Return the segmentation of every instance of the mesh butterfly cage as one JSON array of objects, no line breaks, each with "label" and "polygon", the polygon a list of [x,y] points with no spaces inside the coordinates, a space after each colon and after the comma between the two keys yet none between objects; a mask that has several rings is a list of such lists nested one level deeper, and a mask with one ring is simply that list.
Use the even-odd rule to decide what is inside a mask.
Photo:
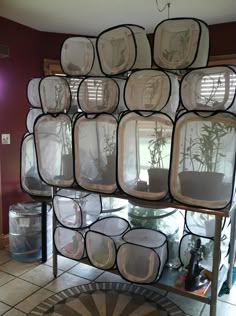
[{"label": "mesh butterfly cage", "polygon": [[33,133],[34,123],[38,116],[39,116],[44,113],[43,112],[41,109],[37,108],[31,108],[28,112],[26,118],[26,126],[27,130],[29,133]]},{"label": "mesh butterfly cage", "polygon": [[21,149],[21,161],[20,165],[21,167],[20,178],[21,186],[23,191],[33,196],[37,196],[50,197],[51,195],[51,187],[46,184],[40,177],[38,171],[38,167],[36,157],[34,138],[33,134],[27,134],[22,138]]},{"label": "mesh butterfly cage", "polygon": [[145,31],[142,27],[135,25],[129,25],[121,25],[110,28],[104,31],[98,36],[96,44],[97,46],[97,51],[101,69],[105,75],[113,75],[122,74],[132,69],[151,68],[151,51],[149,42],[146,35]]},{"label": "mesh butterfly cage", "polygon": [[167,239],[165,235],[159,231],[150,229],[140,228],[136,228],[138,229],[133,229],[124,234],[123,237],[124,243],[119,248],[117,254],[117,267],[122,277],[131,282],[148,284],[157,281],[160,277],[163,269],[166,263],[168,256],[168,252]]},{"label": "mesh butterfly cage", "polygon": [[191,68],[204,67],[207,65],[209,56],[209,32],[207,24],[199,19],[191,18],[176,18],[165,20],[158,24],[154,32],[154,42],[153,55],[154,63],[159,67],[165,69],[173,70]]},{"label": "mesh butterfly cage", "polygon": [[212,111],[221,110],[230,111],[235,113],[236,109],[236,101],[235,97],[236,93],[236,68],[232,66],[213,66],[211,67],[201,68],[192,70],[185,74],[181,81],[181,85],[180,94],[182,103],[184,107],[188,110],[196,110],[201,111],[208,110]]},{"label": "mesh butterfly cage", "polygon": [[93,266],[105,270],[107,270],[115,268],[117,249],[122,242],[122,236],[126,231],[130,229],[130,225],[125,219],[118,217],[113,216],[109,216],[101,219],[92,225],[90,226],[89,230],[86,234],[85,238],[87,255],[89,260]]},{"label": "mesh butterfly cage", "polygon": [[48,114],[38,117],[34,126],[34,136],[35,140],[37,161],[40,175],[46,183],[53,186],[65,187],[69,187],[74,183],[73,166],[72,146],[72,142],[71,119],[65,114],[59,114],[55,116]]},{"label": "mesh butterfly cage", "polygon": [[160,200],[167,196],[168,192],[168,181],[170,158],[171,143],[173,122],[170,117],[162,113],[148,112],[126,112],[120,119],[118,127],[118,179],[119,185],[124,192],[131,196],[149,200]]},{"label": "mesh butterfly cage", "polygon": [[236,118],[233,113],[225,112],[187,112],[179,116],[176,122],[174,130],[173,147],[171,162],[170,183],[170,188],[172,196],[178,201],[185,204],[212,209],[222,209],[231,203],[234,189],[235,169],[236,131],[235,126]]},{"label": "mesh butterfly cage", "polygon": [[102,208],[100,196],[97,194],[90,194],[85,192],[70,190],[60,189],[53,198],[53,202],[54,212],[58,222],[63,226],[67,228],[76,229],[80,229],[88,227],[96,221],[97,221],[101,212]]},{"label": "mesh butterfly cage", "polygon": [[28,82],[27,89],[27,97],[29,102],[32,107],[41,108],[41,105],[39,93],[39,85],[41,78],[36,77],[38,78],[33,78]]},{"label": "mesh butterfly cage", "polygon": [[178,79],[176,75],[159,70],[153,69],[143,69],[131,73],[127,80],[124,93],[124,97],[126,105],[129,110],[137,110],[158,111],[162,110],[170,115],[174,116],[179,104],[179,86]]},{"label": "mesh butterfly cage", "polygon": [[114,116],[107,114],[90,115],[82,114],[75,119],[73,134],[74,132],[75,166],[75,178],[78,185],[87,190],[106,193],[113,193],[116,189],[116,139],[117,121]]},{"label": "mesh butterfly cage", "polygon": [[60,76],[47,76],[43,78],[42,78],[39,84],[39,89],[40,99],[42,107],[42,109],[45,114],[48,113],[66,113],[69,111],[71,102],[71,97],[70,88],[67,80],[64,78]]}]

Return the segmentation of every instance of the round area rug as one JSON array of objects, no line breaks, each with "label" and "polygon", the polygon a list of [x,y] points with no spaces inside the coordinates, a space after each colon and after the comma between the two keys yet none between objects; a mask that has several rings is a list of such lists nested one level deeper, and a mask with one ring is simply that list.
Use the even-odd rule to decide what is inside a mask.
[{"label": "round area rug", "polygon": [[27,316],[53,315],[58,316],[62,315],[71,316],[153,316],[182,316],[184,315],[183,311],[172,302],[160,295],[156,292],[143,287],[124,283],[90,283],[70,288],[58,293],[50,297],[33,309],[31,313]]}]

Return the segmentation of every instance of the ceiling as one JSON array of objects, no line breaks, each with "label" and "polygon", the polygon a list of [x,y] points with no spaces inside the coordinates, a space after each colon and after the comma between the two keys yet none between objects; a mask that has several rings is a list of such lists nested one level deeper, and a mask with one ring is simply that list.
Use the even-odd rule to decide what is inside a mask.
[{"label": "ceiling", "polygon": [[160,12],[157,7],[156,1],[157,1],[160,11],[164,8],[167,2],[170,2],[170,17],[192,17],[199,18],[210,24],[215,24],[227,22],[236,21],[236,1],[234,0],[39,0],[0,0],[0,16],[4,17],[17,22],[41,31],[62,33],[86,35],[97,35],[102,31],[113,26],[126,23],[131,23],[140,25],[145,27],[147,33],[152,33],[159,22],[168,17],[168,12],[167,8]]}]

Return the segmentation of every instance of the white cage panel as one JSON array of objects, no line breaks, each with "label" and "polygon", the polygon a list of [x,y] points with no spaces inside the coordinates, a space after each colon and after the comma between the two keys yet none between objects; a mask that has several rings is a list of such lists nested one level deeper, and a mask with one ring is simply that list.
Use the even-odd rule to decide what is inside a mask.
[{"label": "white cage panel", "polygon": [[79,260],[85,256],[84,242],[84,238],[82,234],[80,232],[62,227],[57,227],[54,233],[54,243],[56,248],[59,253],[68,258]]},{"label": "white cage panel", "polygon": [[98,192],[109,193],[113,193],[116,189],[116,137],[117,121],[112,115],[106,114],[96,115],[98,116],[81,115],[76,121],[74,127],[75,164],[75,177],[78,184],[85,189]]},{"label": "white cage panel", "polygon": [[43,112],[41,109],[37,108],[32,108],[28,111],[26,119],[26,126],[29,133],[33,133],[34,123],[38,116],[39,116],[44,113]]},{"label": "white cage panel", "polygon": [[94,61],[95,55],[94,48],[93,44],[89,38],[83,37],[70,37],[65,40],[62,46],[61,53],[61,65],[63,70],[67,75],[76,76],[81,76],[88,75],[92,68]]},{"label": "white cage panel", "polygon": [[101,70],[98,57],[96,44],[97,38],[89,38],[93,45],[94,49],[94,60],[92,68],[89,73],[89,76],[104,76],[104,75]]},{"label": "white cage panel", "polygon": [[236,148],[236,128],[235,130],[236,117],[231,113],[224,112],[216,113],[209,112],[201,115],[201,113],[188,112],[180,116],[177,121],[175,126],[171,164],[170,189],[174,198],[179,201],[186,204],[213,209],[220,209],[225,207],[231,202],[234,185],[235,156]]},{"label": "white cage panel", "polygon": [[158,231],[149,229],[132,229],[125,234],[123,238],[126,243],[121,245],[118,251],[117,256],[117,266],[120,273],[124,278],[131,282],[142,283],[152,283],[156,281],[160,276],[168,257],[167,242],[166,236],[162,233]]},{"label": "white cage panel", "polygon": [[28,82],[27,89],[27,96],[28,100],[32,107],[42,108],[41,107],[41,105],[39,93],[39,83],[41,79],[42,78],[33,78]]},{"label": "white cage panel", "polygon": [[162,113],[142,112],[128,112],[120,119],[118,130],[118,178],[119,184],[123,191],[129,195],[145,199],[156,200],[164,198],[168,192],[168,179],[170,159],[171,142],[173,123],[169,116]]},{"label": "white cage panel", "polygon": [[39,117],[35,124],[34,129],[35,140],[37,159],[40,175],[46,183],[54,186],[65,187],[69,187],[74,183],[73,168],[72,143],[71,120],[67,115],[61,114],[54,116],[47,114]]},{"label": "white cage panel", "polygon": [[175,113],[179,103],[179,87],[178,80],[177,76],[170,74],[170,75],[162,71],[158,70],[150,69],[134,71],[128,78],[125,88],[125,100],[127,107],[131,110],[146,110],[157,111],[161,110],[165,107],[167,107],[167,111]]},{"label": "white cage panel", "polygon": [[89,226],[95,222],[98,218],[101,212],[101,200],[99,195],[70,190],[71,192],[67,194],[61,190],[54,196],[53,203],[55,214],[58,220],[62,225],[73,229],[84,228]]},{"label": "white cage panel", "polygon": [[208,110],[212,111],[219,110],[229,110],[235,113],[236,111],[235,106],[236,108],[236,68],[232,66],[214,66],[210,67],[202,68],[188,72],[183,78],[181,82],[181,88],[180,92],[182,101],[182,103],[187,110]]},{"label": "white cage panel", "polygon": [[192,18],[176,18],[162,21],[156,28],[154,32],[154,61],[157,66],[164,69],[184,69],[189,67],[193,68],[204,67],[207,65],[209,54],[209,33],[207,25],[202,21]]},{"label": "white cage panel", "polygon": [[89,113],[96,113],[105,112],[110,113],[114,112],[118,105],[119,101],[119,88],[116,82],[112,78],[100,77],[89,77],[84,79],[81,83],[79,87],[78,94],[78,102],[80,107],[82,111]]},{"label": "white cage panel", "polygon": [[34,138],[32,134],[27,134],[23,139],[21,146],[21,185],[24,191],[30,195],[50,197],[51,195],[51,187],[44,182],[43,182],[38,173],[38,169],[36,157],[35,148]]},{"label": "white cage panel", "polygon": [[67,113],[69,110],[71,102],[71,97],[69,84],[65,78],[58,76],[49,76],[42,78],[39,84],[39,89],[40,97],[42,108],[44,113],[63,113],[61,112]]}]

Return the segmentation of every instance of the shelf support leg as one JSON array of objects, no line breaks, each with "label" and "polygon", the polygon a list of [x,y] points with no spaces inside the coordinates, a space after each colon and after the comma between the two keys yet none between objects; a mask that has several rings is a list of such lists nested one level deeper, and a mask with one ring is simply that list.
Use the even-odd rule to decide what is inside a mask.
[{"label": "shelf support leg", "polygon": [[43,201],[42,203],[41,210],[41,233],[42,253],[42,263],[45,263],[47,260],[47,203]]},{"label": "shelf support leg", "polygon": [[[57,222],[53,206],[53,202],[52,204],[53,212],[53,274],[55,278],[57,277],[58,269],[58,265],[57,250],[55,246],[54,237],[54,232],[56,228]],[[52,189],[52,199],[56,193],[56,189],[54,186]]]},{"label": "shelf support leg", "polygon": [[229,268],[227,280],[227,285],[230,290],[232,286],[232,284],[233,269],[235,260],[236,245],[235,241],[236,227],[236,207],[234,207],[231,212],[231,225],[230,240],[230,244],[229,263]]},{"label": "shelf support leg", "polygon": [[218,280],[220,261],[220,254],[221,238],[222,218],[221,216],[216,215],[215,218],[215,231],[214,242],[213,263],[212,275],[211,294],[210,315],[211,316],[216,316],[217,301],[218,293]]}]

